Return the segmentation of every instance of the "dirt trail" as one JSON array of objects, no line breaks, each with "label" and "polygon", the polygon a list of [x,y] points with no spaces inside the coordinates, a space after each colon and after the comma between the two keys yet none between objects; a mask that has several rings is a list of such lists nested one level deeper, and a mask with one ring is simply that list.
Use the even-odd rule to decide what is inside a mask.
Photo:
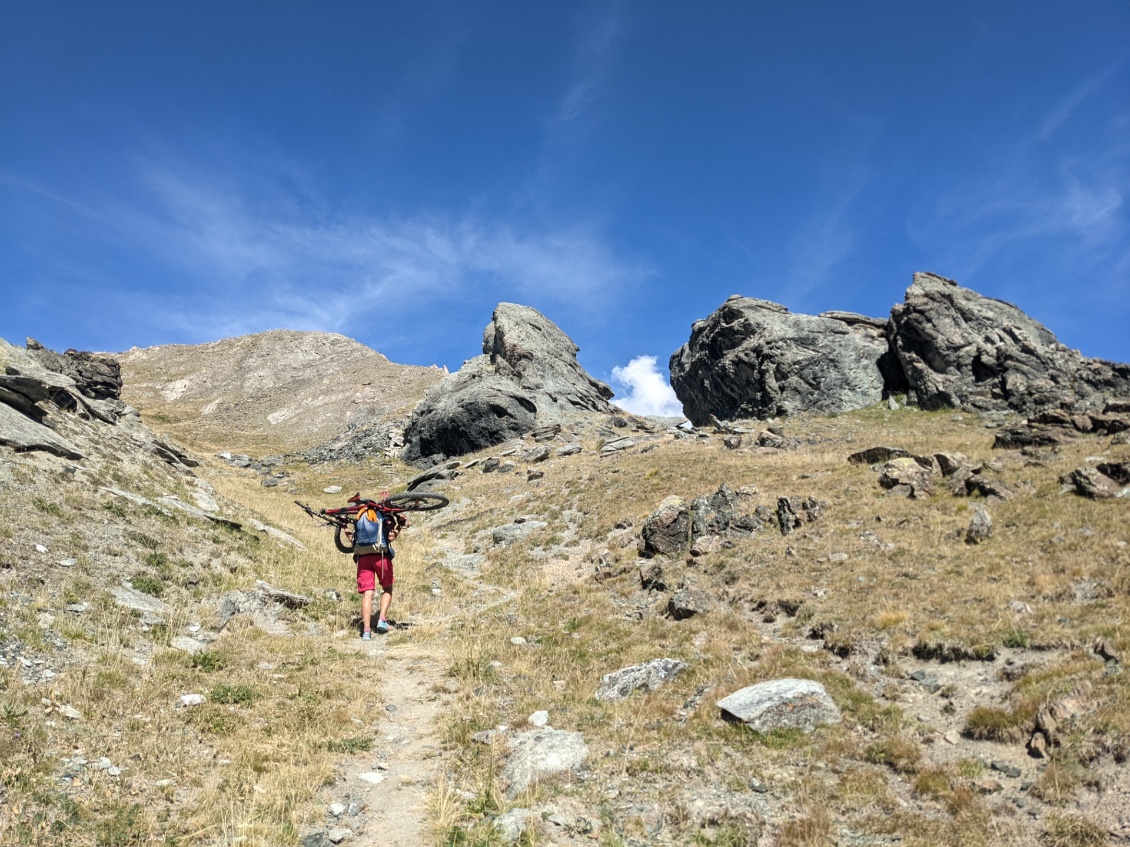
[{"label": "dirt trail", "polygon": [[327,814],[326,831],[349,828],[352,832],[343,843],[389,847],[417,847],[428,842],[427,803],[441,768],[440,746],[436,720],[449,695],[443,687],[443,673],[433,652],[406,644],[390,645],[384,638],[367,643],[356,641],[357,653],[369,667],[362,666],[358,671],[370,674],[379,686],[380,715],[366,725],[374,728],[373,752],[363,757],[352,757],[346,761],[335,785],[327,790],[328,801],[346,807],[341,815]]}]

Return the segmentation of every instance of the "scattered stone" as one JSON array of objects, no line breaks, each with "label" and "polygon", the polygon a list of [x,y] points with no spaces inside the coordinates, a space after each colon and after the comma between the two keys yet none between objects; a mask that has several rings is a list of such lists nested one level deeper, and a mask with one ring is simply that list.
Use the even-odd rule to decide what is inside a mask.
[{"label": "scattered stone", "polygon": [[628,667],[603,676],[595,697],[598,701],[609,702],[625,699],[635,690],[653,691],[685,670],[688,666],[685,662],[668,658],[657,658],[644,663]]},{"label": "scattered stone", "polygon": [[704,614],[714,609],[714,603],[706,593],[695,589],[678,589],[671,597],[668,602],[668,613],[674,620],[683,620],[699,614]]},{"label": "scattered stone", "polygon": [[385,777],[383,774],[376,772],[367,772],[359,775],[358,778],[367,783],[375,785],[384,781]]},{"label": "scattered stone", "polygon": [[183,694],[179,698],[180,704],[185,707],[192,707],[201,705],[207,701],[204,695],[197,693]]},{"label": "scattered stone", "polygon": [[1019,778],[1022,774],[1021,768],[997,760],[993,760],[990,765],[991,769],[1004,775],[1010,778]]},{"label": "scattered stone", "polygon": [[653,555],[679,555],[685,553],[689,546],[691,527],[691,514],[684,500],[677,496],[669,496],[645,519],[641,531],[645,553]]},{"label": "scattered stone", "polygon": [[333,844],[340,844],[354,834],[351,829],[342,827],[329,830],[326,834],[327,839]]},{"label": "scattered stone", "polygon": [[916,499],[932,496],[934,492],[933,472],[911,457],[901,457],[889,461],[883,466],[878,483],[892,496],[907,496]]},{"label": "scattered stone", "polygon": [[527,639],[521,636],[515,636],[510,638],[510,643],[515,646],[525,646],[528,644]]},{"label": "scattered stone", "polygon": [[819,726],[841,722],[843,716],[822,685],[812,680],[794,679],[781,679],[746,687],[729,695],[716,703],[725,720],[742,722],[756,731],[764,733],[778,729],[797,728],[809,733]]},{"label": "scattered stone", "polygon": [[208,647],[205,643],[199,640],[185,636],[178,636],[171,639],[170,646],[175,649],[194,654],[204,651]]},{"label": "scattered stone", "polygon": [[558,449],[556,454],[560,457],[567,457],[581,453],[583,448],[579,443],[573,442]]},{"label": "scattered stone", "polygon": [[856,464],[870,465],[884,463],[897,458],[903,458],[911,456],[909,452],[900,448],[876,446],[848,455],[848,462]]},{"label": "scattered stone", "polygon": [[549,715],[547,711],[544,710],[540,710],[533,713],[528,717],[527,722],[531,725],[539,728],[544,727],[549,723]]},{"label": "scattered stone", "polygon": [[495,819],[493,823],[503,843],[510,844],[517,843],[526,831],[530,810],[523,808],[514,808],[504,813]]},{"label": "scattered stone", "polygon": [[973,515],[966,533],[965,540],[967,544],[979,544],[991,538],[993,533],[993,528],[992,519],[988,511],[984,509],[978,509]]},{"label": "scattered stone", "polygon": [[342,487],[338,485],[331,485],[323,488],[323,492],[329,494],[336,494],[341,493]]},{"label": "scattered stone", "polygon": [[542,728],[512,737],[509,742],[511,756],[503,770],[503,775],[509,784],[508,796],[512,799],[546,778],[578,768],[587,760],[588,750],[581,733],[547,728]]},{"label": "scattered stone", "polygon": [[1067,475],[1066,481],[1074,486],[1077,494],[1092,499],[1110,499],[1119,495],[1119,489],[1116,482],[1095,468],[1085,467],[1074,470]]},{"label": "scattered stone", "polygon": [[341,803],[335,802],[328,807],[328,813],[333,817],[339,817],[347,812],[347,806]]},{"label": "scattered stone", "polygon": [[503,525],[492,530],[492,545],[496,547],[506,547],[516,542],[524,539],[532,533],[548,526],[546,522],[534,520],[527,520]]}]

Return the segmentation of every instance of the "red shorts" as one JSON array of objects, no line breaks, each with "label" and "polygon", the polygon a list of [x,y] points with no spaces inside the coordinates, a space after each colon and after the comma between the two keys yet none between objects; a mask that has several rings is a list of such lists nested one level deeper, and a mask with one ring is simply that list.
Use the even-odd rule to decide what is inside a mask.
[{"label": "red shorts", "polygon": [[385,590],[391,590],[394,581],[393,564],[392,559],[382,554],[367,554],[359,557],[357,561],[357,575],[358,593],[375,590],[377,583]]}]

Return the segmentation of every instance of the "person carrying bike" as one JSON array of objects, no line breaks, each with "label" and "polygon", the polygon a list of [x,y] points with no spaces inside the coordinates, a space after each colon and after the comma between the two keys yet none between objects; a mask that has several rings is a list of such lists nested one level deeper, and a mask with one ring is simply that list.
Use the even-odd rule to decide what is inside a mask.
[{"label": "person carrying bike", "polygon": [[402,515],[390,513],[372,507],[361,510],[352,531],[353,555],[356,566],[358,592],[361,596],[362,639],[370,640],[372,636],[371,625],[374,596],[378,583],[381,587],[376,632],[383,634],[389,631],[387,615],[391,603],[394,579],[393,559],[395,555],[392,544],[409,521]]}]

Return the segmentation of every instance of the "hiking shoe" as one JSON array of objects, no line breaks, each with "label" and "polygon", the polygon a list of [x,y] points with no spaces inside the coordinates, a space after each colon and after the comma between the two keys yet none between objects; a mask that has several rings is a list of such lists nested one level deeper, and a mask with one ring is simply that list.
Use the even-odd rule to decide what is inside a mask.
[{"label": "hiking shoe", "polygon": [[379,620],[376,626],[376,631],[383,634],[388,632],[390,627],[387,621],[382,619],[383,620]]},{"label": "hiking shoe", "polygon": [[372,633],[368,631],[361,633],[361,640],[372,640]]}]

